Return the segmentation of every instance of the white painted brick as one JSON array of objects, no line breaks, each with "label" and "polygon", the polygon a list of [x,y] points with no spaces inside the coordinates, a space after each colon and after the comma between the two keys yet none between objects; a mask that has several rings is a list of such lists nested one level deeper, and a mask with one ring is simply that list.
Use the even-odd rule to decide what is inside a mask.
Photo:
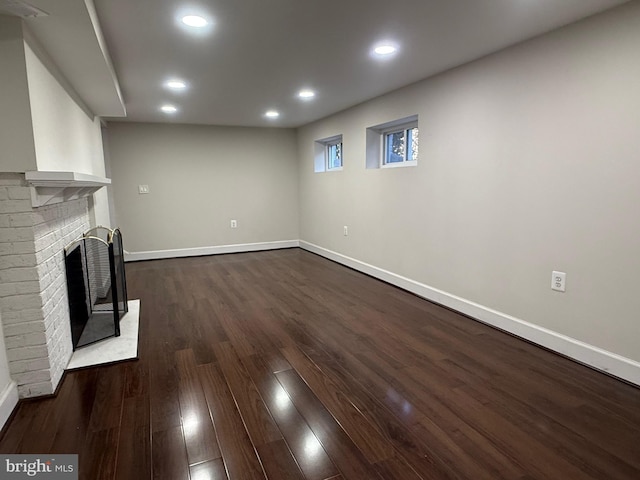
[{"label": "white painted brick", "polygon": [[38,268],[28,267],[26,268],[15,268],[0,270],[0,283],[10,282],[36,281],[39,279]]},{"label": "white painted brick", "polygon": [[39,309],[29,309],[18,311],[2,311],[2,322],[5,326],[11,324],[17,324],[25,322],[38,321],[43,321],[44,319],[42,309],[38,308]]},{"label": "white painted brick", "polygon": [[54,297],[53,299],[53,294],[49,294],[51,298],[42,306],[42,312],[45,320],[45,324],[47,322],[47,318],[53,313],[56,303]]},{"label": "white painted brick", "polygon": [[13,377],[16,382],[20,385],[25,385],[41,383],[42,382],[46,382],[51,380],[51,371],[48,369],[44,370],[34,371],[29,371],[19,374],[14,374]]},{"label": "white painted brick", "polygon": [[25,385],[18,385],[18,392],[20,398],[28,398],[41,396],[53,394],[54,390],[52,386],[51,382],[41,382],[41,383]]},{"label": "white painted brick", "polygon": [[58,239],[55,232],[52,231],[42,236],[37,238],[36,239],[34,235],[35,240],[34,244],[36,252],[40,251],[56,243]]},{"label": "white painted brick", "polygon": [[59,253],[59,250],[55,249],[54,246],[49,246],[45,248],[36,253],[37,262],[40,264],[45,262],[49,260],[51,258],[57,253]]},{"label": "white painted brick", "polygon": [[35,251],[37,252],[42,250],[48,247],[54,243],[58,238],[55,231],[51,231],[45,235],[38,236],[35,231],[36,227],[34,227],[34,241]]},{"label": "white painted brick", "polygon": [[5,337],[27,334],[36,333],[40,333],[44,334],[45,330],[44,323],[41,321],[32,321],[30,322],[23,322],[21,323],[4,325],[4,331]]},{"label": "white painted brick", "polygon": [[16,268],[29,267],[34,267],[37,265],[36,256],[33,254],[22,254],[18,255],[3,255],[0,259],[0,269]]},{"label": "white painted brick", "polygon": [[50,364],[48,358],[39,358],[41,359],[24,360],[12,362],[11,367],[11,373],[14,374],[25,373],[23,372],[42,370],[46,370],[50,369]]},{"label": "white painted brick", "polygon": [[66,285],[66,278],[62,277],[59,271],[54,271],[47,274],[49,275],[41,280],[46,280],[46,287],[43,281],[40,283],[41,289],[47,300],[49,299],[58,288],[60,288],[60,284],[63,283]]},{"label": "white painted brick", "polygon": [[11,187],[6,187],[8,191],[8,195],[9,199],[18,200],[24,200],[22,199],[31,200],[31,187],[25,187],[17,186],[13,187],[9,186]]},{"label": "white painted brick", "polygon": [[35,252],[35,246],[33,242],[28,241],[26,242],[18,242],[4,243],[0,243],[0,255],[8,255],[23,254],[27,254]]},{"label": "white painted brick", "polygon": [[66,359],[61,358],[60,366],[56,369],[52,369],[52,383],[54,392],[62,378],[65,369],[69,362],[71,357],[70,353]]},{"label": "white painted brick", "polygon": [[5,344],[7,348],[18,348],[35,346],[44,345],[46,344],[45,332],[37,332],[33,333],[25,334],[21,335],[9,336],[5,334]]},{"label": "white painted brick", "polygon": [[8,190],[9,187],[1,186],[0,189],[0,201],[8,200],[9,199],[9,195]]},{"label": "white painted brick", "polygon": [[51,284],[54,279],[54,277],[49,274],[45,274],[44,276],[40,278],[40,283],[39,281],[40,287],[40,291],[43,291],[47,289]]},{"label": "white painted brick", "polygon": [[2,298],[2,305],[3,317],[5,312],[18,311],[31,309],[42,308],[43,304],[41,296],[38,294],[29,294],[25,295],[18,295]]},{"label": "white painted brick", "polygon": [[[19,393],[22,398],[52,393],[61,378],[71,356],[72,351],[63,249],[89,228],[88,201],[84,199],[31,209],[29,189],[20,175],[8,178],[0,173],[0,187],[18,187],[5,189],[8,199],[0,202],[6,206],[0,208],[0,228],[8,228],[0,233],[0,253],[5,259],[0,261],[5,268],[0,271],[0,294],[12,296],[0,297],[5,327],[5,340],[12,373],[19,376]],[[38,266],[21,267],[16,265],[33,264],[33,258]],[[1,235],[12,229],[12,236]],[[29,239],[22,241],[15,240],[16,236]]]},{"label": "white painted brick", "polygon": [[27,185],[23,174],[17,173],[10,173],[4,172],[0,174],[0,186],[23,186]]},{"label": "white painted brick", "polygon": [[34,293],[39,294],[41,290],[39,282],[35,281],[29,282],[22,282],[14,283],[0,284],[0,297],[5,297],[17,295],[21,295],[30,294]]},{"label": "white painted brick", "polygon": [[48,262],[44,262],[46,263],[39,264],[37,267],[37,273],[39,277],[43,277],[50,273],[50,266]]},{"label": "white painted brick", "polygon": [[[16,289],[15,284],[7,283],[9,284],[0,284],[0,299],[4,297],[6,297],[13,296],[17,294],[17,290]],[[39,292],[39,287],[38,290]],[[1,302],[0,305],[1,307]]]},{"label": "white painted brick", "polygon": [[9,218],[9,223],[11,227],[32,227],[34,220],[33,213],[29,212],[23,213],[16,213],[8,214]]},{"label": "white painted brick", "polygon": [[23,360],[44,358],[48,357],[48,350],[46,345],[40,345],[38,346],[23,347],[14,349],[7,349],[7,357],[10,362],[15,360],[16,361]]},{"label": "white painted brick", "polygon": [[6,228],[0,228],[0,240],[4,243],[14,242],[33,241],[34,239],[33,232],[32,228],[28,227],[10,227]]},{"label": "white painted brick", "polygon": [[36,241],[44,237],[53,234],[55,237],[58,229],[53,227],[50,223],[43,223],[37,224],[33,226],[33,236]]},{"label": "white painted brick", "polygon": [[64,315],[63,307],[67,309],[66,305],[56,304],[53,308],[50,314],[45,317],[44,321],[44,325],[46,332],[47,339],[51,339],[55,335],[55,331],[60,327],[61,319]]},{"label": "white painted brick", "polygon": [[45,306],[52,301],[55,303],[59,297],[61,293],[60,292],[64,286],[66,290],[66,279],[59,272],[55,272],[56,274],[54,277],[52,274],[52,281],[46,289],[42,291],[42,297],[45,303]]},{"label": "white painted brick", "polygon": [[4,200],[0,202],[0,213],[15,213],[30,212],[32,209],[31,200]]}]

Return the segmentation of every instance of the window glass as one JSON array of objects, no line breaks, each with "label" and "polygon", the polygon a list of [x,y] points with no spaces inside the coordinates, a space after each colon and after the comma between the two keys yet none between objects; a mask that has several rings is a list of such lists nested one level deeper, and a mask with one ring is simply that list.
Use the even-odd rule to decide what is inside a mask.
[{"label": "window glass", "polygon": [[385,139],[386,143],[385,162],[383,163],[399,163],[404,161],[405,147],[404,131],[400,131],[387,134]]},{"label": "window glass", "polygon": [[384,134],[384,153],[383,164],[400,164],[406,162],[414,162],[418,160],[419,132],[417,126],[396,131],[389,132]]},{"label": "window glass", "polygon": [[342,166],[342,143],[329,144],[327,147],[327,169],[329,170],[343,167]]}]

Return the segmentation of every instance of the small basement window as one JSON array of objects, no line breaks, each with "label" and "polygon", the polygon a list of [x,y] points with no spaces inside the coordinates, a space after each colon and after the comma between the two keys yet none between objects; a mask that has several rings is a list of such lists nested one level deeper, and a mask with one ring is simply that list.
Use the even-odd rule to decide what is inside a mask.
[{"label": "small basement window", "polygon": [[419,138],[418,115],[412,116],[367,128],[367,135],[366,165],[368,169],[417,165],[419,153]]},{"label": "small basement window", "polygon": [[315,141],[314,148],[314,172],[337,171],[342,170],[343,164],[343,151],[342,134]]}]

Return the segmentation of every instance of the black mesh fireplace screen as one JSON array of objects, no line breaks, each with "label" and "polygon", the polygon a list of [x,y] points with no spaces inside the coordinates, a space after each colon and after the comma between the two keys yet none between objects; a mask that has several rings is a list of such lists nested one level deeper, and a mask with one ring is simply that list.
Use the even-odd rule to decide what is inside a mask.
[{"label": "black mesh fireplace screen", "polygon": [[95,227],[87,232],[80,238],[65,248],[65,259],[73,349],[85,346],[106,338],[120,335],[120,319],[128,310],[122,239],[119,229],[112,230],[105,227]]}]

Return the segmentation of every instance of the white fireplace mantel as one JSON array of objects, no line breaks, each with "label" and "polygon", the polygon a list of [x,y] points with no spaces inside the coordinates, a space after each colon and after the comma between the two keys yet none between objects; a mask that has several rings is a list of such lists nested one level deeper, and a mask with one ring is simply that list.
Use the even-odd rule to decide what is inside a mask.
[{"label": "white fireplace mantel", "polygon": [[32,188],[31,198],[33,207],[39,207],[82,198],[92,194],[99,189],[103,187],[111,184],[111,179],[103,177],[75,172],[53,171],[31,171],[25,173],[25,178]]}]

